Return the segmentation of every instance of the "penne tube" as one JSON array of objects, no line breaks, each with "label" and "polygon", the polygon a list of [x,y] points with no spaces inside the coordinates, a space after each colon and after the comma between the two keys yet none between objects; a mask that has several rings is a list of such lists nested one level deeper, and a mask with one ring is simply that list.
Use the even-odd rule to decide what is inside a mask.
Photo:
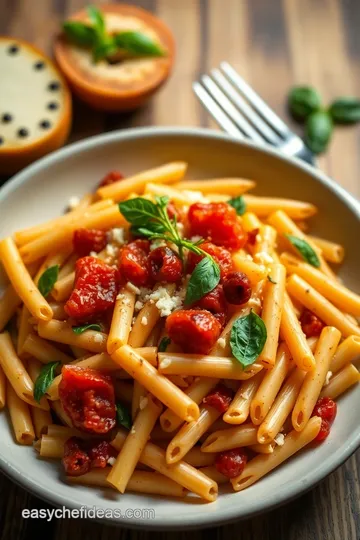
[{"label": "penne tube", "polygon": [[[127,491],[143,494],[149,494],[176,497],[183,497],[187,494],[187,490],[175,482],[161,474],[154,472],[135,470],[129,480],[127,487]],[[114,487],[108,483],[107,478],[109,467],[101,469],[94,469],[83,475],[79,476],[67,476],[66,478],[69,483],[79,485],[86,485],[109,488]]]},{"label": "penne tube", "polygon": [[256,443],[258,444],[251,445],[250,444],[249,449],[258,454],[272,454],[274,451],[275,447],[275,443],[262,444]]},{"label": "penne tube", "polygon": [[79,347],[74,346],[70,346],[72,353],[76,359],[85,359],[91,356],[92,356],[90,352],[89,354],[86,350]]},{"label": "penne tube", "polygon": [[135,300],[135,296],[134,292],[130,291],[125,287],[123,287],[117,297],[112,318],[107,344],[107,351],[110,355],[118,348],[128,342],[129,335],[131,330],[132,320],[134,312]]},{"label": "penne tube", "polygon": [[106,350],[107,334],[100,332],[91,330],[87,330],[81,334],[76,334],[72,329],[72,327],[65,321],[52,320],[47,322],[39,321],[38,328],[38,333],[40,337],[53,341],[83,348],[91,352],[98,353],[105,352]]},{"label": "penne tube", "polygon": [[210,406],[205,405],[200,408],[200,415],[198,419],[188,423],[184,423],[183,425],[168,444],[166,451],[166,462],[171,465],[177,462],[186,456],[186,455],[195,445],[199,440],[208,430],[211,425],[221,416],[221,412],[215,408]]},{"label": "penne tube", "polygon": [[65,437],[57,437],[53,435],[43,434],[40,440],[40,456],[42,457],[58,459],[62,459],[64,454],[64,444],[67,439],[74,435],[70,435]]},{"label": "penne tube", "polygon": [[143,347],[145,344],[147,339],[160,318],[160,314],[159,310],[154,303],[148,301],[140,311],[137,316],[135,321],[129,334],[128,341],[129,345],[135,348]]},{"label": "penne tube", "polygon": [[27,353],[31,356],[35,358],[44,364],[51,363],[49,362],[59,361],[65,364],[73,362],[73,358],[55,347],[49,343],[45,340],[34,334],[29,334],[26,339],[23,346],[23,351]]},{"label": "penne tube", "polygon": [[320,263],[320,268],[322,272],[332,279],[338,281],[334,273],[328,265],[325,260],[320,249],[302,232],[285,212],[278,210],[269,216],[268,223],[274,227],[280,235],[282,235],[288,246],[299,256],[299,251],[286,239],[285,235],[290,235],[295,236],[308,243],[313,248],[317,255]]},{"label": "penne tube", "polygon": [[50,409],[45,398],[43,398],[40,403],[37,403],[33,397],[34,385],[22,362],[17,355],[10,336],[8,332],[0,334],[0,364],[9,382],[18,396],[27,403],[36,407],[44,408],[46,410]]},{"label": "penne tube", "polygon": [[133,385],[127,382],[119,380],[115,380],[114,382],[115,394],[117,399],[129,405],[130,404],[132,403],[132,398],[134,389]]},{"label": "penne tube", "polygon": [[11,422],[16,440],[19,444],[31,446],[35,439],[35,434],[31,418],[29,407],[23,400],[18,397],[11,384],[7,384],[7,395],[6,397],[7,405]]},{"label": "penne tube", "polygon": [[286,272],[285,267],[281,264],[272,264],[270,267],[269,278],[266,282],[264,288],[263,301],[263,305],[261,317],[265,325],[267,333],[267,338],[264,346],[258,357],[257,361],[261,363],[267,368],[274,366],[278,346],[280,326],[284,301]]},{"label": "penne tube", "polygon": [[[264,375],[264,371],[261,371],[253,377],[247,380],[242,382],[233,399],[228,409],[223,415],[223,419],[226,423],[233,424],[243,424],[247,419],[249,415],[252,400],[255,395]],[[267,372],[271,374],[271,371]]]},{"label": "penne tube", "polygon": [[255,238],[255,244],[253,252],[255,261],[261,264],[266,264],[273,251],[275,247],[276,239],[277,234],[275,229],[269,225],[261,225],[259,233],[259,239]]},{"label": "penne tube", "polygon": [[202,452],[220,452],[234,448],[253,445],[258,443],[257,436],[257,427],[249,423],[238,427],[238,426],[217,431],[209,435],[203,443],[201,447]]},{"label": "penne tube", "polygon": [[63,321],[63,320],[67,319],[68,316],[64,309],[64,303],[53,302],[49,302],[49,304],[53,312],[53,317],[54,319]]},{"label": "penne tube", "polygon": [[147,394],[147,391],[138,381],[134,380],[133,388],[133,392],[131,406],[131,416],[133,421],[134,421],[140,408],[140,404]]},{"label": "penne tube", "polygon": [[201,191],[181,191],[172,186],[161,184],[149,183],[145,185],[144,194],[152,200],[155,196],[167,196],[172,201],[176,204],[183,205],[183,206],[193,204],[191,203],[197,202],[206,201]]},{"label": "penne tube", "polygon": [[255,395],[252,400],[250,407],[250,414],[253,424],[258,425],[262,423],[270,409],[277,395],[288,372],[290,364],[290,353],[288,347],[284,344],[279,346],[274,367],[266,372]]},{"label": "penne tube", "polygon": [[0,410],[4,408],[6,404],[6,377],[4,371],[0,365]]},{"label": "penne tube", "polygon": [[57,416],[60,421],[65,425],[71,428],[72,428],[72,423],[70,419],[66,413],[65,412],[60,401],[58,400],[56,401],[52,401],[51,403],[51,407]]},{"label": "penne tube", "polygon": [[309,203],[295,200],[269,197],[262,197],[251,195],[245,195],[244,199],[247,211],[256,214],[259,218],[263,218],[267,217],[274,212],[278,210],[282,210],[292,219],[297,220],[301,220],[309,218],[317,213],[317,208],[313,205]]},{"label": "penne tube", "polygon": [[[166,461],[165,451],[152,443],[148,442],[145,446],[145,448],[140,457],[140,463],[148,466],[167,477],[173,480],[190,491],[198,495],[202,498],[210,502],[216,500],[218,489],[217,484],[207,476],[196,469],[184,461],[180,461],[169,466]],[[124,443],[126,435],[123,430],[119,430],[114,440],[111,441],[112,446],[119,451]]]},{"label": "penne tube", "polygon": [[302,330],[300,323],[297,317],[292,303],[287,293],[285,292],[280,328],[281,336],[285,341],[290,351],[292,357],[299,368],[308,371],[314,370],[315,362],[314,356],[307,342],[306,337]]},{"label": "penne tube", "polygon": [[195,446],[189,450],[184,457],[184,461],[197,468],[202,467],[209,466],[213,465],[215,461],[216,455],[215,453],[206,453],[202,452],[200,446]]},{"label": "penne tube", "polygon": [[150,394],[143,398],[145,404],[142,408],[140,402],[140,408],[132,427],[122,447],[110,472],[107,477],[107,481],[119,491],[124,493],[131,477],[150,436],[152,430],[162,410],[162,406],[159,401]]},{"label": "penne tube", "polygon": [[71,255],[64,265],[60,268],[58,276],[58,280],[61,280],[70,274],[72,274],[75,270],[75,266],[77,259],[78,261],[79,256],[77,253],[73,253],[75,254]]},{"label": "penne tube", "polygon": [[322,251],[322,254],[326,261],[337,264],[341,264],[343,262],[345,251],[343,246],[334,242],[329,241],[316,236],[308,235],[309,239]]},{"label": "penne tube", "polygon": [[[211,466],[207,466],[199,468],[198,470],[207,476],[211,479],[218,484],[224,484],[229,483],[229,478],[224,475],[218,471],[216,467],[213,465],[209,465]],[[212,454],[207,454],[210,455]]]},{"label": "penne tube", "polygon": [[[251,232],[257,229],[260,231],[262,224],[258,217],[252,212],[247,212],[243,213],[242,219],[242,223],[243,227],[246,232]],[[255,239],[255,244],[256,246],[257,239]]]},{"label": "penne tube", "polygon": [[[199,405],[203,399],[217,384],[219,381],[219,379],[218,379],[208,377],[204,378],[196,378],[190,386],[184,391],[193,401]],[[166,409],[160,416],[160,422],[162,429],[166,432],[172,432],[176,430],[184,421],[178,416],[170,409]]]},{"label": "penne tube", "polygon": [[308,372],[303,382],[292,413],[292,422],[293,426],[296,431],[302,431],[306,425],[310,418],[325,381],[329,368],[331,359],[335,352],[341,337],[340,331],[333,327],[325,327],[322,331],[316,347],[315,354],[316,367],[312,372]]},{"label": "penne tube", "polygon": [[[48,426],[52,424],[52,418],[51,414],[49,410],[45,411],[37,407],[31,407],[31,415],[35,432],[36,438],[40,439],[42,435],[46,433],[48,429]],[[39,361],[31,357],[28,362],[28,371],[31,378],[34,384],[39,376],[42,365]]]},{"label": "penne tube", "polygon": [[160,341],[160,338],[163,330],[164,320],[165,319],[161,318],[159,320],[152,330],[147,339],[145,345],[147,347],[157,347]]},{"label": "penne tube", "polygon": [[57,266],[61,267],[66,260],[67,260],[70,255],[72,251],[72,245],[64,247],[62,250],[55,252],[49,254],[41,265],[34,278],[34,282],[37,286],[39,280],[45,271],[49,268],[53,266]]},{"label": "penne tube", "polygon": [[51,437],[57,438],[61,438],[66,440],[71,437],[74,436],[85,439],[92,438],[94,435],[79,431],[75,428],[65,426],[57,424],[52,424],[48,426],[47,435]]},{"label": "penne tube", "polygon": [[22,259],[27,263],[38,260],[42,257],[47,255],[51,252],[61,249],[72,241],[73,232],[79,228],[97,228],[105,230],[114,227],[120,227],[125,225],[125,221],[119,210],[118,205],[115,204],[95,213],[86,214],[82,217],[78,217],[63,227],[53,229],[47,233],[21,246],[19,250]]},{"label": "penne tube", "polygon": [[63,302],[69,298],[74,287],[75,273],[74,271],[62,278],[57,280],[51,292],[54,299],[58,302]]},{"label": "penne tube", "polygon": [[348,312],[356,316],[360,316],[360,296],[356,294],[338,282],[330,279],[317,269],[309,264],[303,262],[289,254],[283,253],[281,256],[281,260],[286,267],[289,273],[293,273],[303,279],[316,289],[317,292],[321,294],[340,309],[345,312]]},{"label": "penne tube", "polygon": [[336,326],[343,335],[345,337],[352,335],[360,336],[360,328],[351,321],[337,308],[318,292],[308,283],[297,275],[293,274],[288,280],[287,285],[287,290],[290,295],[293,296],[303,304],[307,308],[312,311],[329,326]]},{"label": "penne tube", "polygon": [[187,180],[177,183],[173,187],[179,190],[191,190],[200,191],[204,194],[213,193],[219,193],[217,194],[225,193],[230,196],[239,196],[255,187],[255,181],[238,178],[219,178],[221,179],[191,180]]},{"label": "penne tube", "polygon": [[182,374],[205,377],[213,377],[240,380],[245,380],[250,378],[260,371],[263,366],[256,362],[244,370],[240,364],[236,359],[228,357],[211,356],[177,353],[166,353],[158,353],[159,363],[159,372],[168,375]]},{"label": "penne tube", "polygon": [[341,369],[337,374],[330,378],[330,382],[325,386],[323,388],[320,394],[320,397],[329,397],[335,399],[339,396],[346,392],[349,388],[360,381],[360,375],[358,370],[353,364],[349,364]]},{"label": "penne tube", "polygon": [[21,309],[18,326],[17,350],[17,354],[22,357],[23,353],[23,346],[26,338],[30,333],[32,331],[32,327],[29,321],[30,315],[29,311],[24,304]]},{"label": "penne tube", "polygon": [[126,178],[107,186],[99,188],[96,193],[99,198],[104,199],[110,198],[117,202],[124,199],[133,192],[142,193],[146,185],[151,182],[163,184],[172,184],[182,179],[186,173],[187,165],[185,162],[178,161],[180,162],[172,162],[156,168],[150,169],[141,173]]},{"label": "penne tube", "polygon": [[33,226],[19,231],[14,234],[15,241],[17,245],[23,245],[59,227],[62,227],[66,224],[71,222],[76,218],[93,213],[106,208],[112,205],[112,201],[108,199],[109,200],[99,201],[88,207],[80,206],[75,209],[74,210],[63,215],[38,225]]},{"label": "penne tube", "polygon": [[232,255],[233,266],[236,271],[244,272],[248,277],[252,286],[254,286],[266,278],[268,272],[266,266],[262,264],[258,264],[245,256],[236,252]]},{"label": "penne tube", "polygon": [[22,301],[12,285],[13,284],[9,284],[5,290],[0,298],[0,331],[2,331],[15,313],[17,308],[20,306]]},{"label": "penne tube", "polygon": [[330,367],[329,369],[332,373],[336,373],[344,367],[350,362],[355,361],[360,355],[360,338],[356,336],[349,336],[340,344],[335,354],[330,363]]},{"label": "penne tube", "polygon": [[160,373],[147,361],[133,349],[128,345],[124,345],[115,351],[111,356],[114,361],[124,369],[150,392],[154,394],[163,403],[184,420],[189,422],[199,417],[199,410],[198,405],[181,390]]},{"label": "penne tube", "polygon": [[46,321],[50,320],[53,315],[52,311],[47,301],[41,294],[36,286],[23,262],[14,241],[9,237],[0,242],[0,258],[3,264],[5,270],[16,292],[32,315],[38,319]]},{"label": "penne tube", "polygon": [[250,486],[304,447],[316,438],[320,430],[322,420],[318,417],[312,417],[301,432],[292,431],[286,436],[284,445],[275,447],[273,454],[263,455],[259,455],[247,463],[242,473],[238,476],[232,479],[231,482],[235,491],[240,491]]}]

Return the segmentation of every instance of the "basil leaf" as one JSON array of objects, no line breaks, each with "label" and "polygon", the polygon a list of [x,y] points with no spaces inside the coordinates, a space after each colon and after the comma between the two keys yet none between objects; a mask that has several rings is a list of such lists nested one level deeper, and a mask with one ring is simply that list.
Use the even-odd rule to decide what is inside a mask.
[{"label": "basil leaf", "polygon": [[158,218],[159,216],[159,211],[156,205],[152,202],[148,200],[141,197],[136,198],[125,201],[119,202],[119,209],[122,214],[128,222],[137,227],[146,227],[151,219]]},{"label": "basil leaf", "polygon": [[320,109],[321,105],[321,98],[318,92],[314,89],[310,87],[306,86],[299,86],[293,88],[290,92],[288,96],[288,103],[290,111],[295,118],[304,120],[312,113]]},{"label": "basil leaf", "polygon": [[121,32],[114,35],[115,41],[118,47],[124,50],[128,53],[133,56],[150,56],[154,57],[165,56],[165,52],[163,48],[158,44],[146,35],[140,32],[134,31],[124,31],[126,32]]},{"label": "basil leaf", "polygon": [[290,242],[298,251],[306,262],[317,268],[320,267],[320,261],[317,254],[311,246],[304,240],[292,235],[286,234],[285,236]]},{"label": "basil leaf", "polygon": [[157,203],[160,207],[161,208],[165,208],[169,202],[169,197],[165,195],[166,196],[155,196],[155,199]]},{"label": "basil leaf", "polygon": [[191,275],[186,292],[185,305],[188,305],[192,304],[214,289],[218,284],[220,280],[220,270],[218,265],[213,260],[208,257],[204,257],[196,266]]},{"label": "basil leaf", "polygon": [[82,326],[72,327],[72,331],[76,334],[79,335],[88,330],[92,330],[101,332],[102,330],[100,324],[94,323],[92,324],[84,325]]},{"label": "basil leaf", "polygon": [[246,204],[243,196],[238,196],[227,201],[229,205],[230,205],[236,210],[237,214],[241,216],[245,213],[246,209]]},{"label": "basil leaf", "polygon": [[168,337],[166,336],[162,338],[158,346],[158,352],[165,352],[168,346],[171,343],[171,339]]},{"label": "basil leaf", "polygon": [[65,21],[63,24],[63,30],[68,40],[75,44],[79,46],[93,46],[96,42],[97,37],[94,29],[93,28],[78,21]]},{"label": "basil leaf", "polygon": [[94,47],[92,52],[93,56],[93,60],[95,63],[99,61],[104,58],[114,55],[117,51],[117,47],[113,37],[104,37],[98,41],[98,42]]},{"label": "basil leaf", "polygon": [[250,314],[246,316],[238,318],[233,325],[230,336],[230,347],[233,355],[240,363],[245,368],[254,363],[263,349],[267,338],[267,332],[265,324],[257,314],[251,310]]},{"label": "basil leaf", "polygon": [[103,35],[105,32],[105,23],[104,18],[101,12],[97,7],[93,5],[89,5],[87,8],[87,12],[91,22],[98,35]]},{"label": "basil leaf", "polygon": [[277,282],[272,279],[272,277],[268,275],[267,277],[268,281],[272,283],[273,284],[277,284]]},{"label": "basil leaf", "polygon": [[333,127],[332,117],[325,111],[318,111],[311,114],[306,121],[305,142],[309,149],[316,154],[323,152],[327,147],[332,135]]},{"label": "basil leaf", "polygon": [[127,408],[122,404],[118,402],[117,404],[116,402],[117,423],[122,426],[129,430],[130,430],[131,426],[132,426],[132,422],[130,414]]},{"label": "basil leaf", "polygon": [[34,385],[34,393],[33,393],[35,401],[39,402],[46,392],[48,388],[54,379],[56,375],[56,371],[57,367],[62,363],[59,362],[53,362],[46,364],[42,367]]},{"label": "basil leaf", "polygon": [[360,121],[360,99],[353,97],[342,97],[335,100],[331,105],[329,109],[329,113],[335,123],[350,124],[355,123]]},{"label": "basil leaf", "polygon": [[38,288],[41,294],[46,298],[53,288],[58,278],[59,269],[59,265],[55,265],[46,269],[39,279],[38,284]]}]

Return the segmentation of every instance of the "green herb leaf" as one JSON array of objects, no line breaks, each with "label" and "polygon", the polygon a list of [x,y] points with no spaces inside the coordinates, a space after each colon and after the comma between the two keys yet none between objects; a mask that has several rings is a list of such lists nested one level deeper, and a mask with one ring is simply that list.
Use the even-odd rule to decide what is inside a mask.
[{"label": "green herb leaf", "polygon": [[236,210],[237,214],[241,216],[245,213],[246,209],[246,204],[243,196],[238,196],[227,201],[229,205],[230,205]]},{"label": "green herb leaf", "polygon": [[39,403],[41,399],[54,379],[56,375],[56,371],[57,367],[62,363],[59,362],[53,362],[46,364],[42,367],[34,385],[34,397],[35,401]]},{"label": "green herb leaf", "polygon": [[98,43],[94,46],[92,51],[93,57],[93,61],[96,63],[104,58],[109,57],[113,55],[117,52],[117,47],[113,37],[104,36],[103,38],[99,39]]},{"label": "green herb leaf", "polygon": [[71,20],[63,22],[63,29],[65,34],[69,41],[79,46],[88,47],[93,46],[96,42],[97,37],[94,28],[78,21],[72,21]]},{"label": "green herb leaf", "polygon": [[353,97],[342,97],[333,101],[329,109],[329,113],[335,123],[346,124],[350,124],[355,123],[360,121],[360,99]]},{"label": "green herb leaf", "polygon": [[272,277],[268,275],[267,277],[268,281],[272,283],[273,284],[277,284],[277,282],[272,279]]},{"label": "green herb leaf", "polygon": [[220,280],[220,270],[218,265],[210,257],[204,257],[196,266],[191,275],[186,292],[185,305],[189,305],[192,304],[214,289],[218,284]]},{"label": "green herb leaf", "polygon": [[315,267],[320,267],[320,261],[317,254],[311,246],[304,240],[295,236],[287,234],[285,236],[301,255],[305,261]]},{"label": "green herb leaf", "polygon": [[155,219],[159,219],[159,210],[157,206],[152,202],[146,199],[141,197],[136,198],[125,201],[119,202],[119,209],[122,214],[128,222],[137,227],[147,227],[150,220]]},{"label": "green herb leaf", "polygon": [[131,429],[132,423],[131,416],[127,408],[122,404],[118,402],[117,404],[116,402],[117,423],[122,426],[129,430]]},{"label": "green herb leaf", "polygon": [[333,122],[331,116],[325,111],[318,111],[311,114],[306,121],[305,138],[305,142],[309,149],[316,154],[318,154],[325,151],[330,141],[333,129]]},{"label": "green herb leaf", "polygon": [[169,197],[167,196],[157,196],[156,194],[155,199],[157,203],[160,207],[160,208],[165,209],[167,205],[169,202]]},{"label": "green herb leaf", "polygon": [[102,36],[105,32],[105,23],[104,18],[101,12],[97,7],[93,5],[89,5],[87,8],[87,12],[91,22],[94,28],[98,35]]},{"label": "green herb leaf", "polygon": [[171,339],[168,337],[166,336],[162,338],[158,346],[158,352],[165,352],[168,346],[171,343]]},{"label": "green herb leaf", "polygon": [[230,347],[233,355],[240,363],[244,368],[253,364],[263,350],[267,337],[267,332],[266,327],[263,321],[255,312],[251,311],[249,315],[237,319],[233,325],[230,336]]},{"label": "green herb leaf", "polygon": [[39,279],[38,284],[38,288],[41,294],[46,298],[53,288],[58,278],[59,269],[59,265],[55,265],[46,269]]},{"label": "green herb leaf", "polygon": [[298,119],[304,120],[312,113],[320,109],[321,105],[321,98],[318,92],[314,89],[310,87],[306,86],[298,86],[291,89],[288,98],[288,102],[289,108],[294,117]]},{"label": "green herb leaf", "polygon": [[122,49],[132,56],[150,56],[154,57],[165,56],[165,51],[161,46],[146,35],[140,32],[132,31],[126,31],[115,34],[114,38],[117,45],[120,49]]},{"label": "green herb leaf", "polygon": [[92,330],[101,332],[102,330],[100,324],[93,323],[93,324],[84,325],[82,326],[72,327],[72,331],[76,334],[79,335],[88,330]]}]

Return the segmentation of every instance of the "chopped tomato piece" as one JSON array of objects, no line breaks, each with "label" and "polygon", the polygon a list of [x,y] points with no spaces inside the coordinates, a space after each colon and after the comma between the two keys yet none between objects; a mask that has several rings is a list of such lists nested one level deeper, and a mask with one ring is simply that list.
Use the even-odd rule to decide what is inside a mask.
[{"label": "chopped tomato piece", "polygon": [[223,288],[221,284],[219,284],[211,291],[203,296],[200,300],[195,303],[192,307],[201,309],[206,310],[213,314],[219,321],[222,326],[225,322],[226,318],[226,310],[227,308]]},{"label": "chopped tomato piece", "polygon": [[112,184],[124,178],[124,175],[120,172],[115,170],[106,174],[100,182],[98,187],[104,187]]},{"label": "chopped tomato piece", "polygon": [[167,247],[158,247],[150,252],[149,257],[150,271],[152,279],[157,282],[162,281],[172,283],[179,281],[182,275],[182,264],[180,258],[174,251]]},{"label": "chopped tomato piece", "polygon": [[254,245],[255,245],[257,235],[259,234],[259,228],[255,228],[253,229],[247,233],[247,243],[253,246]]},{"label": "chopped tomato piece", "polygon": [[218,454],[215,460],[215,465],[218,471],[225,476],[229,478],[234,478],[242,473],[244,469],[248,459],[246,451],[242,448],[237,448],[225,451]]},{"label": "chopped tomato piece", "polygon": [[[211,256],[218,265],[219,265],[221,273],[222,280],[228,272],[232,270],[232,260],[230,252],[226,249],[224,247],[218,246],[210,242],[204,242],[198,246]],[[187,270],[190,274],[194,270],[195,266],[203,259],[204,255],[198,255],[192,252],[189,252],[187,263]]]},{"label": "chopped tomato piece", "polygon": [[64,443],[64,451],[63,464],[66,474],[70,476],[79,476],[85,474],[92,468],[105,468],[110,458],[116,456],[116,451],[110,444],[108,441],[100,440],[84,440],[78,437],[72,437]]},{"label": "chopped tomato piece", "polygon": [[120,252],[119,257],[119,266],[120,272],[123,278],[137,286],[146,286],[150,285],[150,266],[148,258],[150,247],[150,243],[148,240],[138,239],[124,246]]},{"label": "chopped tomato piece", "polygon": [[75,366],[65,365],[62,369],[62,377],[59,387],[59,397],[65,412],[66,412],[71,420],[74,427],[84,431],[101,434],[106,433],[115,426],[116,421],[115,398],[114,388],[110,377],[101,373],[97,370]]},{"label": "chopped tomato piece", "polygon": [[315,440],[320,442],[326,439],[330,432],[332,423],[334,422],[337,412],[337,405],[335,401],[328,397],[323,397],[318,399],[316,403],[313,411],[312,416],[320,417],[322,421],[320,430]]},{"label": "chopped tomato piece", "polygon": [[219,384],[203,399],[203,403],[210,406],[215,408],[221,413],[225,413],[228,409],[233,398],[233,394],[232,390],[223,384]]},{"label": "chopped tomato piece", "polygon": [[173,313],[166,319],[166,332],[172,341],[181,346],[185,352],[199,354],[208,354],[220,335],[221,329],[221,325],[214,315],[207,311],[191,309],[189,310],[180,310]]},{"label": "chopped tomato piece", "polygon": [[252,292],[250,281],[248,277],[245,273],[241,272],[232,272],[226,275],[223,282],[223,288],[226,300],[231,304],[238,305],[244,304],[250,299]]},{"label": "chopped tomato piece", "polygon": [[74,288],[64,308],[67,314],[74,319],[85,322],[93,320],[103,314],[115,304],[117,294],[119,285],[119,274],[117,270],[97,258],[88,256],[80,259],[76,262],[75,273],[75,281]]},{"label": "chopped tomato piece", "polygon": [[214,244],[233,249],[239,249],[246,243],[246,235],[237,217],[235,209],[226,203],[196,203],[190,206],[188,216],[192,235],[199,235],[210,239]]},{"label": "chopped tomato piece", "polygon": [[97,253],[104,249],[107,243],[107,235],[106,231],[101,230],[97,229],[89,229],[81,228],[74,231],[73,238],[73,244],[75,252],[82,257],[87,255],[92,251]]},{"label": "chopped tomato piece", "polygon": [[300,322],[304,333],[307,337],[319,336],[321,332],[325,325],[326,324],[311,311],[307,309],[305,309],[302,314],[300,318]]},{"label": "chopped tomato piece", "polygon": [[91,441],[87,441],[88,452],[91,462],[91,468],[103,468],[107,465],[110,458],[116,456],[116,450],[111,446],[109,442],[104,440],[96,441],[95,442],[90,440]]}]

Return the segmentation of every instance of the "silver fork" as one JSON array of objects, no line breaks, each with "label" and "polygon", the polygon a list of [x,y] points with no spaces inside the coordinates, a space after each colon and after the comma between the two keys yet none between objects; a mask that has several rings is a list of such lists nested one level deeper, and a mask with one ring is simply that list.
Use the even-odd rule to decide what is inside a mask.
[{"label": "silver fork", "polygon": [[213,69],[210,75],[203,75],[200,82],[193,82],[193,89],[198,98],[222,129],[237,138],[247,138],[259,143],[272,145],[285,154],[299,158],[312,165],[316,164],[314,154],[308,149],[300,137],[289,129],[281,119],[241,77],[229,63],[223,61],[218,69]]}]

